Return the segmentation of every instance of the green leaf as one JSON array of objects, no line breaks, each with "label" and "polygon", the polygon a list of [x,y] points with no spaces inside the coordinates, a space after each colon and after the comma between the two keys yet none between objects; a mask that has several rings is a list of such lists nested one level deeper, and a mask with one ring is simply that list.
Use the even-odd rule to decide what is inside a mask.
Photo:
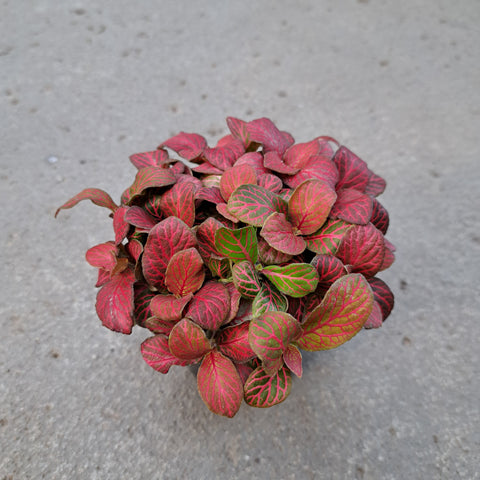
[{"label": "green leaf", "polygon": [[374,299],[372,291],[366,279],[360,274],[349,274],[336,281],[327,292],[320,305],[309,314],[302,326],[304,331],[302,337],[296,342],[300,348],[310,351],[326,350],[338,347],[350,339],[359,332],[371,314]]},{"label": "green leaf", "polygon": [[349,229],[353,227],[353,225],[337,218],[337,220],[328,219],[316,232],[308,236],[304,237],[308,249],[318,254],[324,254],[335,255],[343,238]]},{"label": "green leaf", "polygon": [[268,375],[261,366],[259,367],[250,374],[245,383],[244,388],[244,398],[246,403],[251,406],[261,408],[266,408],[281,403],[287,398],[290,393],[292,384],[291,374],[285,367],[281,368],[278,372],[273,375]]},{"label": "green leaf", "polygon": [[268,311],[287,311],[288,307],[288,299],[282,294],[272,285],[266,282],[262,284],[261,289],[252,302],[252,313],[254,317],[259,316]]},{"label": "green leaf", "polygon": [[257,262],[258,255],[256,229],[251,226],[241,228],[239,229],[231,229],[224,227],[219,228],[215,233],[215,247],[220,253],[235,262],[247,260],[254,264]]},{"label": "green leaf", "polygon": [[261,285],[260,279],[257,271],[252,263],[248,261],[242,261],[232,266],[232,271],[233,281],[236,288],[244,298],[253,299],[257,294],[260,291]]},{"label": "green leaf", "polygon": [[304,263],[293,263],[285,266],[278,266],[274,265],[263,268],[262,273],[277,287],[280,292],[290,296],[300,298],[315,290],[318,284],[319,279],[318,274],[314,266]]}]

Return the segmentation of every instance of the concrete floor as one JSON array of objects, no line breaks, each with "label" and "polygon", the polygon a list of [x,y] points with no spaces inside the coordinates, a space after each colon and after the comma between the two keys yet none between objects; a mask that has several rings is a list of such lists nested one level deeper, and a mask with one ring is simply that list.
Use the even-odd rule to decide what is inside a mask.
[{"label": "concrete floor", "polygon": [[[182,1],[4,0],[0,1],[0,121],[2,285],[0,292],[0,480],[53,479],[480,479],[479,287],[480,245],[480,5],[478,1],[412,0]],[[117,200],[136,172],[127,160],[130,154],[155,148],[161,141],[182,130],[201,133],[211,142],[226,133],[225,116],[251,119],[267,115],[301,142],[322,134],[334,136],[365,159],[374,171],[388,179],[387,192],[380,198],[391,214],[389,237],[398,247],[397,263],[381,276],[396,293],[396,308],[381,330],[363,332],[338,350],[307,355],[304,377],[294,382],[292,394],[283,405],[261,411],[244,405],[232,421],[209,413],[196,391],[195,378],[188,369],[173,368],[167,377],[155,372],[140,358],[139,345],[148,334],[142,329],[126,337],[103,329],[94,312],[96,272],[83,261],[86,248],[112,238],[106,212],[86,202],[54,219],[55,208],[86,186],[104,188]]]}]

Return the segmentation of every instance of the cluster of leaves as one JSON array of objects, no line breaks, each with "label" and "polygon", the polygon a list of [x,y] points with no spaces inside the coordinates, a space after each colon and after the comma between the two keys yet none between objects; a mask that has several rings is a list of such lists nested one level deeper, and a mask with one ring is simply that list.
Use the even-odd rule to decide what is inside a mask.
[{"label": "cluster of leaves", "polygon": [[[68,209],[85,199],[111,210],[115,240],[94,246],[86,252],[86,260],[98,270],[96,311],[105,327],[128,335],[135,324],[154,333],[142,343],[141,352],[146,363],[161,373],[167,373],[172,365],[200,364],[197,376],[198,391],[212,412],[230,417],[236,415],[243,398],[249,406],[269,407],[285,400],[291,390],[292,374],[302,376],[302,350],[313,351],[332,349],[352,338],[361,328],[379,327],[393,308],[393,293],[376,274],[392,265],[395,247],[384,237],[389,223],[388,213],[376,198],[385,189],[385,181],[370,170],[362,159],[330,137],[319,137],[309,142],[295,144],[291,135],[278,129],[269,119],[263,118],[247,122],[234,118],[227,118],[230,133],[211,148],[202,136],[183,132],[162,143],[157,150],[133,155],[129,158],[138,171],[132,185],[122,195],[119,206],[102,189],[85,189],[58,209]],[[182,158],[170,157],[169,149]]]}]

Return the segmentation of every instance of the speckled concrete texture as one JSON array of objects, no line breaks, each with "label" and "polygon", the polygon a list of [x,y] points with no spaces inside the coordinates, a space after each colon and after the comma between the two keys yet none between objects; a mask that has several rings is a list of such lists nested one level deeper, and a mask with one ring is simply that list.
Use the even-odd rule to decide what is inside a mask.
[{"label": "speckled concrete texture", "polygon": [[[0,179],[2,267],[0,298],[0,480],[55,479],[361,479],[365,480],[430,479],[480,479],[479,291],[480,241],[480,7],[479,1],[413,0],[182,1],[0,0]],[[211,142],[226,133],[226,115],[249,119],[267,116],[302,142],[321,134],[335,136],[389,181],[381,200],[392,215],[388,237],[399,247],[395,265],[381,276],[396,293],[396,308],[381,330],[363,332],[339,349],[305,356],[305,371],[285,403],[263,411],[244,406],[232,421],[209,412],[196,392],[195,376],[187,369],[174,368],[164,377],[145,365],[138,350],[146,331],[124,336],[103,329],[95,314],[95,271],[84,262],[86,248],[112,238],[106,211],[85,202],[53,219],[55,208],[86,186],[104,188],[117,200],[136,172],[127,155],[151,149],[180,130],[202,133]]]}]

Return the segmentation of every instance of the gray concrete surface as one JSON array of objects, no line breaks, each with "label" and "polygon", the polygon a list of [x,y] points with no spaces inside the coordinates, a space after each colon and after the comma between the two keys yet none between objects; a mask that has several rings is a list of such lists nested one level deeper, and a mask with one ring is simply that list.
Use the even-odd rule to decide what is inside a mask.
[{"label": "gray concrete surface", "polygon": [[[243,1],[104,1],[4,0],[0,2],[0,119],[2,280],[0,314],[0,480],[49,479],[480,479],[479,347],[480,185],[480,4],[475,0]],[[187,369],[175,368],[165,377],[145,365],[138,350],[145,330],[125,337],[102,328],[94,313],[95,271],[83,261],[86,248],[112,237],[105,211],[87,202],[53,220],[55,208],[87,185],[105,188],[117,199],[136,171],[128,162],[128,154],[155,148],[159,142],[181,130],[203,133],[211,142],[226,132],[226,115],[250,119],[266,115],[302,142],[320,134],[331,134],[362,156],[389,184],[382,200],[392,217],[389,237],[398,247],[397,263],[382,276],[397,294],[395,311],[381,330],[364,332],[338,350],[306,356],[306,372],[284,404],[264,411],[243,406],[233,421],[209,413],[195,390],[195,378]]]}]

